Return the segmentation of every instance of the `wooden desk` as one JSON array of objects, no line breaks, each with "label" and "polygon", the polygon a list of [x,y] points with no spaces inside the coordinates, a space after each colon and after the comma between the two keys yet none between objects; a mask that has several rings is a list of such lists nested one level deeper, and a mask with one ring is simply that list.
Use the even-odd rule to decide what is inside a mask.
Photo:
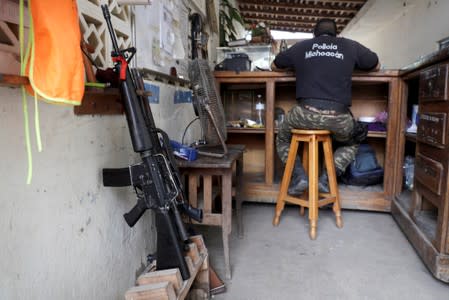
[{"label": "wooden desk", "polygon": [[[275,72],[249,72],[215,71],[214,75],[218,86],[227,116],[227,121],[232,121],[249,118],[258,93],[265,99],[265,128],[228,128],[228,142],[235,144],[245,144],[246,148],[244,170],[245,186],[242,192],[246,201],[275,203],[279,190],[280,180],[283,173],[283,165],[276,154],[275,141],[277,130],[274,120],[275,112],[278,108],[288,112],[296,103],[295,83],[296,79],[293,73]],[[400,95],[401,87],[397,70],[386,70],[378,72],[354,72],[352,78],[352,111],[355,117],[364,116],[373,116],[383,111],[388,111],[387,131],[382,133],[376,132],[369,132],[367,141],[376,149],[376,155],[379,162],[384,167],[384,183],[367,188],[340,185],[340,197],[343,208],[380,211],[390,211],[391,199],[400,192],[399,188],[403,178],[396,175],[402,168],[401,161],[398,157],[399,137],[399,122],[403,121],[400,109],[401,99]]]},{"label": "wooden desk", "polygon": [[[223,158],[217,158],[200,155],[196,161],[185,161],[177,160],[178,166],[182,174],[186,175],[188,180],[188,195],[189,203],[195,207],[199,207],[199,199],[203,199],[203,222],[199,224],[218,226],[222,227],[222,234],[225,263],[225,275],[227,279],[231,279],[231,273],[229,253],[229,236],[232,230],[232,196],[235,195],[236,203],[237,222],[239,237],[242,237],[243,233],[241,211],[241,206],[242,200],[240,196],[240,192],[242,183],[241,177],[243,169],[243,154],[245,147],[244,145],[228,145],[228,149],[229,153]],[[220,213],[212,211],[212,205],[214,200],[213,185],[213,176],[218,177],[221,184],[222,211]],[[203,177],[203,188],[202,192],[198,193],[199,176]],[[234,191],[232,181],[235,169],[236,188]]]}]

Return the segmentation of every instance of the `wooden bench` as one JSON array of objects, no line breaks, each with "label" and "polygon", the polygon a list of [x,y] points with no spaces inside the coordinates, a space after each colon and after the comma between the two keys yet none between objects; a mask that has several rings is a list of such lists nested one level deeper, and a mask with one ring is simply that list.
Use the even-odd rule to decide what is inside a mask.
[{"label": "wooden bench", "polygon": [[193,241],[189,246],[189,250],[185,258],[191,277],[187,280],[182,280],[179,269],[173,269],[145,272],[137,278],[136,286],[129,289],[125,294],[125,300],[151,300],[155,299],[162,300],[174,300],[193,299],[197,300],[210,298],[209,289],[209,271],[208,252],[201,235],[189,237]]}]

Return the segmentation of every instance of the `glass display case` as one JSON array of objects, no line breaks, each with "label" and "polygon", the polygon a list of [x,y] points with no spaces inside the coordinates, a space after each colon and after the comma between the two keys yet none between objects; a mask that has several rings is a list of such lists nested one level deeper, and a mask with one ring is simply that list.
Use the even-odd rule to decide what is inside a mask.
[{"label": "glass display case", "polygon": [[269,70],[272,61],[274,60],[275,54],[272,49],[272,45],[252,45],[250,46],[224,47],[217,47],[217,63],[223,62],[222,61],[227,58],[230,58],[232,53],[243,53],[247,54],[251,62],[251,71],[265,70]]}]

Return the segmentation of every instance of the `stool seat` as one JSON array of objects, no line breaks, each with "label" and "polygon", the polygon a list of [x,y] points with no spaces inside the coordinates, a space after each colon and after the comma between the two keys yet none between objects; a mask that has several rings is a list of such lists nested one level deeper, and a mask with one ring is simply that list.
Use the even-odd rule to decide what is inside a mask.
[{"label": "stool seat", "polygon": [[293,134],[310,135],[329,135],[332,133],[328,130],[315,130],[297,129],[292,129],[291,132]]},{"label": "stool seat", "polygon": [[[343,226],[336,174],[333,158],[331,132],[327,130],[315,130],[291,129],[292,136],[290,148],[277,200],[273,225],[276,226],[279,224],[280,216],[284,208],[286,202],[299,205],[301,215],[304,215],[304,207],[309,207],[309,218],[310,228],[309,235],[311,239],[316,239],[318,212],[319,207],[333,203],[333,211],[336,217],[336,225],[340,228]],[[303,152],[302,161],[304,168],[308,173],[309,181],[309,187],[302,195],[298,196],[288,195],[288,189],[291,179],[300,143],[304,143]],[[329,193],[321,193],[318,191],[319,171],[319,161],[318,151],[320,142],[323,146],[325,167],[328,175],[329,185]]]}]

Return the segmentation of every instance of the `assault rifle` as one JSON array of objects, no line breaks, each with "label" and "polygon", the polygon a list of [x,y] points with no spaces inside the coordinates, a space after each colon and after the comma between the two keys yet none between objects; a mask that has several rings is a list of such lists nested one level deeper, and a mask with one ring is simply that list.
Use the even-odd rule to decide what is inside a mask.
[{"label": "assault rifle", "polygon": [[147,209],[155,209],[157,232],[157,269],[179,268],[184,280],[188,279],[190,275],[183,253],[184,247],[189,242],[189,238],[181,218],[180,210],[198,222],[202,222],[202,211],[192,207],[185,202],[182,182],[172,152],[168,136],[164,131],[156,127],[149,103],[143,95],[136,91],[143,91],[143,81],[138,71],[129,69],[128,64],[136,52],[135,48],[120,50],[117,41],[112,25],[109,11],[106,5],[101,5],[112,41],[113,50],[111,54],[114,65],[114,70],[119,74],[121,97],[123,101],[128,126],[134,151],[140,154],[142,161],[127,168],[115,169],[103,169],[103,186],[133,186],[138,198],[137,203],[128,213],[124,214],[125,220],[130,227],[134,226]]}]

